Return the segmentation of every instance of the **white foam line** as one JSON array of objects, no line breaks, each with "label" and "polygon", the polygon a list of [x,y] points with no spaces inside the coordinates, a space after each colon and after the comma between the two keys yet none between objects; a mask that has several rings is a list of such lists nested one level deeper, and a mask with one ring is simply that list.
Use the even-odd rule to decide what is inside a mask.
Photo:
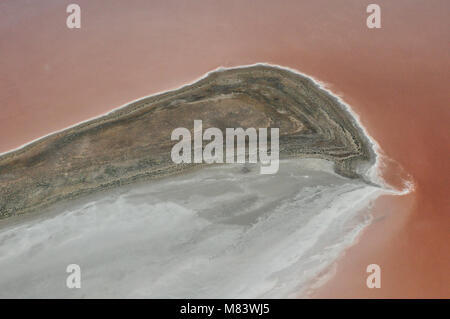
[{"label": "white foam line", "polygon": [[[344,101],[342,97],[338,95],[326,88],[326,83],[318,80],[311,76],[292,68],[268,63],[262,62],[259,63],[229,67],[220,66],[210,71],[190,82],[186,83],[179,87],[147,95],[126,103],[105,113],[56,131],[47,134],[6,152],[0,153],[1,156],[17,151],[45,138],[75,127],[82,124],[86,123],[105,117],[114,112],[141,100],[144,99],[180,90],[206,78],[213,73],[236,69],[241,69],[258,66],[267,66],[289,71],[309,79],[320,89],[326,92],[338,101],[353,117],[357,125],[363,132],[371,144],[376,155],[375,164],[373,165],[374,171],[369,172],[370,176],[368,176],[371,180],[374,179],[378,183],[389,188],[391,188],[380,175],[381,149],[376,140],[370,135],[362,124],[359,115],[353,111],[349,104]],[[414,189],[414,184],[410,181],[407,188],[400,191],[401,195],[408,193]]]}]

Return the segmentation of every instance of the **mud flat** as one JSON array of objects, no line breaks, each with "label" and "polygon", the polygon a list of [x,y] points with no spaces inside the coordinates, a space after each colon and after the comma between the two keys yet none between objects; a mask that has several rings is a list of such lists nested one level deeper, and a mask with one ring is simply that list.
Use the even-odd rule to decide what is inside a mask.
[{"label": "mud flat", "polygon": [[280,128],[280,158],[304,157],[324,159],[334,162],[334,171],[342,176],[357,179],[370,183],[365,174],[375,162],[375,155],[371,143],[345,106],[309,78],[282,68],[264,65],[256,65],[247,67],[217,70],[209,73],[199,81],[176,90],[144,98],[111,112],[106,115],[45,137],[0,157],[0,217],[5,218],[44,208],[54,203],[137,181],[171,175],[193,168],[193,164],[175,165],[170,158],[170,151],[174,143],[170,138],[172,130],[178,127],[192,128],[194,119],[202,119],[204,128],[215,127],[224,130],[228,127]]}]

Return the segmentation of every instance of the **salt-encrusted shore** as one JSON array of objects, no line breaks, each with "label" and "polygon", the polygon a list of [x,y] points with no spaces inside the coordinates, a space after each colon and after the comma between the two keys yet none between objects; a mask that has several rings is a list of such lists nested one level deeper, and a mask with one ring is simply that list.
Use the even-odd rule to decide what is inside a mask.
[{"label": "salt-encrusted shore", "polygon": [[265,64],[258,64],[228,69],[221,68],[208,73],[198,81],[180,88],[140,99],[127,104],[102,116],[49,135],[2,155],[0,159],[0,216],[4,218],[42,208],[62,200],[78,197],[82,195],[144,179],[148,179],[175,174],[195,165],[175,165],[170,158],[170,149],[174,143],[170,139],[171,131],[178,127],[191,127],[195,119],[202,119],[205,127],[217,127],[223,130],[228,127],[280,127],[280,157],[310,157],[330,160],[335,163],[335,171],[343,176],[362,179],[369,183],[380,183],[376,178],[377,145],[366,133],[348,106],[313,79],[293,70]]},{"label": "salt-encrusted shore", "polygon": [[[258,165],[233,164],[211,167],[154,181],[143,181],[52,206],[52,213],[24,214],[22,218],[4,219],[5,227],[0,227],[0,268],[10,270],[0,275],[1,297],[90,298],[293,298],[300,292],[306,292],[317,276],[337,258],[341,252],[353,242],[355,237],[371,220],[366,211],[367,205],[385,191],[356,179],[344,178],[333,172],[333,163],[324,159],[282,159],[276,175],[260,174]],[[58,275],[70,260],[83,268],[83,289],[66,289]],[[22,219],[20,223],[10,223]]]}]

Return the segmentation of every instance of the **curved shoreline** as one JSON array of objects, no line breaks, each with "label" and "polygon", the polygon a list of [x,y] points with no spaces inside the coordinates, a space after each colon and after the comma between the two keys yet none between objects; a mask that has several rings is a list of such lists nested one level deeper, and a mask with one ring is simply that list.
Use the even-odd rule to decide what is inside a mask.
[{"label": "curved shoreline", "polygon": [[335,99],[340,104],[344,106],[351,115],[370,143],[375,154],[375,163],[368,172],[368,176],[371,181],[388,189],[391,189],[393,194],[398,193],[401,195],[406,194],[414,190],[414,182],[407,181],[403,190],[396,190],[384,180],[381,174],[381,168],[383,157],[381,148],[376,140],[370,135],[365,127],[361,123],[359,114],[355,112],[349,104],[345,101],[343,97],[333,92],[327,88],[327,84],[311,76],[293,68],[265,62],[258,62],[253,64],[241,65],[230,67],[220,66],[205,73],[201,76],[193,80],[175,88],[170,89],[143,96],[123,104],[99,115],[66,127],[62,129],[54,131],[23,144],[13,149],[0,153],[0,158],[6,155],[27,149],[27,147],[31,146],[35,143],[57,134],[84,124],[88,124],[92,122],[106,117],[111,114],[142,100],[149,98],[156,97],[188,87],[200,81],[205,79],[210,75],[216,72],[238,69],[243,69],[256,66],[266,66],[288,71],[306,78],[310,80],[320,89],[324,91]]},{"label": "curved shoreline", "polygon": [[[342,100],[342,98],[336,95],[329,90],[325,88],[324,84],[307,75],[301,73],[292,69],[268,64],[257,63],[257,64],[228,68],[224,68],[220,67],[212,71],[208,72],[200,78],[189,84],[186,84],[176,89],[161,92],[144,97],[127,103],[106,113],[99,116],[76,124],[61,130],[53,132],[23,145],[13,150],[3,153],[0,157],[16,152],[19,154],[28,150],[39,144],[39,141],[45,140],[45,138],[53,136],[73,128],[81,128],[102,119],[107,119],[110,114],[119,113],[123,109],[148,98],[162,97],[168,94],[185,88],[207,78],[209,75],[224,71],[249,68],[250,67],[263,66],[272,67],[286,71],[288,71],[306,78],[313,82],[320,90],[324,91],[334,99],[341,105],[345,107],[346,111],[351,115],[352,119],[357,125],[359,130],[361,130],[365,138],[369,141],[371,150],[375,153],[374,161],[367,171],[367,176],[370,181],[374,181],[383,186],[383,191],[393,195],[401,195],[406,194],[411,191],[410,186],[400,191],[392,189],[384,180],[381,175],[381,149],[378,144],[368,133],[361,123],[358,115],[353,111],[349,105]],[[358,234],[372,222],[370,221],[358,230]],[[141,109],[138,107],[125,114],[130,114]],[[341,251],[347,250],[353,243],[345,248]]]},{"label": "curved shoreline", "polygon": [[102,114],[74,124],[59,130],[51,132],[28,142],[10,150],[0,153],[0,157],[19,151],[24,150],[28,147],[46,138],[76,127],[85,124],[101,119],[133,104],[148,98],[156,97],[183,89],[205,79],[210,75],[214,73],[223,71],[248,68],[258,66],[266,66],[288,71],[306,78],[312,81],[317,87],[336,99],[339,104],[343,105],[352,116],[366,137],[370,142],[376,155],[376,166],[379,165],[380,149],[379,145],[375,140],[367,131],[361,122],[358,114],[352,110],[351,106],[344,101],[343,98],[326,88],[326,84],[318,80],[311,76],[292,68],[264,62],[259,62],[253,64],[230,67],[226,67],[220,66],[207,72],[203,75],[178,87],[158,92],[135,99],[124,104],[114,108],[107,112]]},{"label": "curved shoreline", "polygon": [[[0,178],[5,188],[2,196],[4,204],[0,209],[3,218],[50,205],[61,200],[73,198],[89,193],[145,179],[170,175],[180,170],[188,169],[193,165],[174,165],[167,156],[170,152],[170,127],[189,127],[188,118],[203,118],[209,123],[205,126],[244,127],[265,127],[274,124],[282,129],[281,154],[285,157],[316,157],[331,160],[335,163],[335,171],[340,175],[352,178],[361,178],[367,183],[388,188],[378,174],[380,159],[378,144],[370,137],[349,105],[333,94],[313,78],[287,68],[260,63],[232,68],[219,68],[206,74],[199,80],[176,89],[156,94],[130,102],[103,115],[47,135],[0,156],[0,169],[4,170]],[[22,176],[31,169],[33,173],[21,185],[11,186]],[[18,187],[27,193],[17,192]],[[8,166],[16,170],[5,170]]]}]

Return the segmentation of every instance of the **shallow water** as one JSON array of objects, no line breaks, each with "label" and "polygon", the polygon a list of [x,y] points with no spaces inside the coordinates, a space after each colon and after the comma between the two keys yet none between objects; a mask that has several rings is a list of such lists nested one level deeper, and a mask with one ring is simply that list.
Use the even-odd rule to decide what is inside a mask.
[{"label": "shallow water", "polygon": [[[346,247],[369,220],[368,214],[358,212],[383,192],[380,189],[333,174],[330,161],[305,159],[282,161],[277,175],[260,175],[258,167],[252,166],[248,172],[240,165],[228,165],[213,167],[164,180],[129,187],[121,193],[104,193],[88,203],[80,204],[58,215],[46,217],[3,229],[0,233],[0,297],[200,297],[291,297],[298,293]],[[67,264],[78,264],[81,268],[81,289],[66,289]]]}]

